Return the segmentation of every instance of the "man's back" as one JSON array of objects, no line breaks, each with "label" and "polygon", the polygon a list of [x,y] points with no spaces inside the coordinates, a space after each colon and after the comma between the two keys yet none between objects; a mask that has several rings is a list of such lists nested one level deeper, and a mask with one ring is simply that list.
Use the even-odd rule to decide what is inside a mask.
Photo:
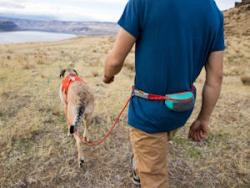
[{"label": "man's back", "polygon": [[[223,23],[223,16],[213,0],[190,0],[186,1],[180,0],[130,0],[128,3],[122,16],[118,23],[122,27],[136,38],[136,70],[135,87],[146,92],[162,95],[189,90],[200,73],[201,70],[206,63],[211,52],[225,49],[224,48]],[[129,112],[129,124],[148,132],[168,131],[183,126],[192,111],[180,114],[174,114],[168,111],[164,105],[134,97],[130,105]]]}]

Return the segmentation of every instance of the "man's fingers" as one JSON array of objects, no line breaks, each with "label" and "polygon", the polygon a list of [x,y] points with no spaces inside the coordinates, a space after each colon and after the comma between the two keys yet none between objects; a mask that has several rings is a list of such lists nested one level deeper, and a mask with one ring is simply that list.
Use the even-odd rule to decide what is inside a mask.
[{"label": "man's fingers", "polygon": [[190,138],[194,141],[198,140],[197,139],[196,135],[196,131],[191,131],[190,134]]},{"label": "man's fingers", "polygon": [[189,134],[189,138],[193,140],[193,141],[197,141],[198,140],[196,131],[190,130]]},{"label": "man's fingers", "polygon": [[189,138],[192,139],[193,139],[193,130],[191,128],[189,131]]},{"label": "man's fingers", "polygon": [[104,83],[109,84],[113,82],[114,81],[114,77],[110,78],[108,78],[104,76],[103,81]]},{"label": "man's fingers", "polygon": [[194,130],[190,129],[188,137],[189,138],[196,142],[200,142],[205,139],[207,138],[207,133],[200,129],[196,130]]},{"label": "man's fingers", "polygon": [[194,133],[195,141],[197,142],[199,140],[197,132]]},{"label": "man's fingers", "polygon": [[196,134],[197,130],[199,127],[199,123],[200,122],[197,121],[193,122],[190,128],[189,133],[189,139],[190,137],[193,141],[197,141],[197,137]]},{"label": "man's fingers", "polygon": [[195,137],[194,135],[195,139],[196,142],[200,142],[204,139],[202,135],[202,130],[197,130],[195,133]]},{"label": "man's fingers", "polygon": [[198,130],[200,131],[198,132],[200,141],[204,138],[203,131],[202,130]]},{"label": "man's fingers", "polygon": [[207,136],[205,132],[204,131],[200,131],[200,135],[202,139],[205,139]]},{"label": "man's fingers", "polygon": [[192,133],[192,130],[190,129],[189,128],[188,137],[188,138],[192,138],[192,134],[191,136]]},{"label": "man's fingers", "polygon": [[192,130],[190,129],[188,137],[194,141],[196,142],[200,142],[201,141],[205,138],[206,138],[206,135],[202,133],[204,132],[201,130]]},{"label": "man's fingers", "polygon": [[199,138],[199,134],[197,130],[194,134],[195,138],[195,140],[197,143],[200,139]]}]

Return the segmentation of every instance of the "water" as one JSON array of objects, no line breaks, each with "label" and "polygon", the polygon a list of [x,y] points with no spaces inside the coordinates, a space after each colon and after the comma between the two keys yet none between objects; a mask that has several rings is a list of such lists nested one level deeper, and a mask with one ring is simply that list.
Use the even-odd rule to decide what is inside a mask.
[{"label": "water", "polygon": [[47,42],[58,41],[76,37],[76,35],[60,33],[41,32],[33,31],[19,31],[15,32],[0,32],[0,44],[22,43],[33,42]]}]

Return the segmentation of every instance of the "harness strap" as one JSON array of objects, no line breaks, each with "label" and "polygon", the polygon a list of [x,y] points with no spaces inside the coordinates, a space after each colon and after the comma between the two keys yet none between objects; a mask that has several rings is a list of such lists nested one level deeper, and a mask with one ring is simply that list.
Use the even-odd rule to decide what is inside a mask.
[{"label": "harness strap", "polygon": [[62,80],[62,91],[66,97],[66,104],[67,102],[67,98],[68,90],[71,84],[77,81],[82,82],[85,84],[86,82],[78,76],[73,74],[68,75],[67,78],[66,76],[64,80]]}]

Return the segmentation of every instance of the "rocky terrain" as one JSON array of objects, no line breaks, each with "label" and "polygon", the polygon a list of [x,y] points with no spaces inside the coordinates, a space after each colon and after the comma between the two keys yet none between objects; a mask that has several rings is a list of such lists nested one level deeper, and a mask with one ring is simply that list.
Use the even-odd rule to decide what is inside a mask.
[{"label": "rocky terrain", "polygon": [[[249,75],[250,73],[249,61],[250,55],[250,4],[249,0],[243,0],[242,3],[237,3],[235,8],[225,11],[224,16],[225,14],[225,32],[227,48],[226,55],[225,59],[227,63],[231,65],[230,67],[224,67],[226,68],[225,72],[228,76],[228,74],[233,75]],[[239,69],[240,66],[244,66],[247,68],[245,69]]]},{"label": "rocky terrain", "polygon": [[[107,188],[133,188],[130,178],[130,168],[129,161],[131,154],[125,115],[109,139],[102,145],[94,148],[82,146],[86,159],[86,163],[84,169],[79,169],[76,160],[77,154],[74,139],[67,136],[67,130],[62,107],[59,100],[58,91],[60,82],[59,75],[60,70],[70,65],[74,66],[85,79],[94,92],[96,100],[95,112],[90,131],[93,140],[98,137],[108,129],[129,95],[134,76],[134,50],[130,53],[125,63],[125,67],[114,83],[108,86],[102,83],[102,77],[104,61],[107,54],[114,42],[114,37],[81,37],[59,42],[7,45],[0,45],[0,167],[0,188],[11,187],[15,188],[28,187],[62,187]],[[198,90],[198,96],[195,111],[185,127],[180,130],[170,145],[169,166],[169,172],[171,188],[250,188],[250,182],[250,87],[246,84],[250,69],[250,58],[249,5],[244,1],[235,8],[225,12],[225,28],[227,48],[225,55],[225,71],[224,82],[221,96],[212,117],[210,124],[210,137],[202,143],[195,143],[187,139],[189,126],[196,117],[201,105],[201,99],[200,95],[205,78],[203,71],[195,84]]]},{"label": "rocky terrain", "polygon": [[236,2],[235,5],[236,8],[249,4],[250,4],[250,0],[243,0],[240,2]]}]

